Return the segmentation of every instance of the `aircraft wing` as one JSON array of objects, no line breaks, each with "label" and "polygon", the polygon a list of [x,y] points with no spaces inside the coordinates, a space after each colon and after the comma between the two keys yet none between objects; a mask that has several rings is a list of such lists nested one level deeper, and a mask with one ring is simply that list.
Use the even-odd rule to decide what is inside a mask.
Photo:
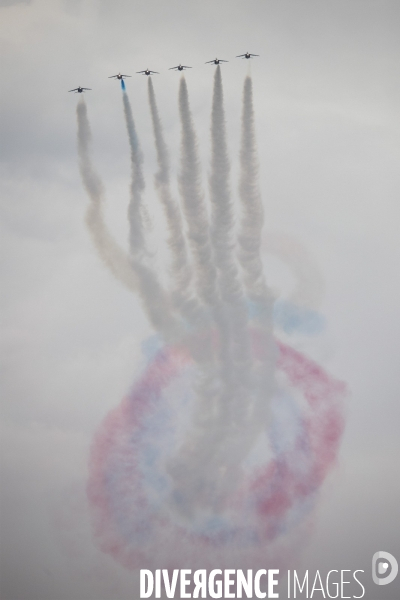
[{"label": "aircraft wing", "polygon": [[122,77],[132,77],[129,75],[122,75]]},{"label": "aircraft wing", "polygon": [[159,74],[159,72],[151,71],[149,72],[152,74]]},{"label": "aircraft wing", "polygon": [[93,90],[90,88],[81,88],[84,90]]},{"label": "aircraft wing", "polygon": [[76,89],[69,90],[68,92],[78,91],[78,88],[74,88]]},{"label": "aircraft wing", "polygon": [[259,56],[261,55],[254,54],[250,54],[250,56]]},{"label": "aircraft wing", "polygon": [[235,57],[243,57],[247,56],[244,54],[242,55],[238,55]]},{"label": "aircraft wing", "polygon": [[204,64],[208,64],[213,63],[216,61],[212,60],[210,61],[208,61]]},{"label": "aircraft wing", "polygon": [[182,65],[183,68],[191,68],[193,67],[189,66]]},{"label": "aircraft wing", "polygon": [[114,76],[110,76],[107,78],[116,78],[119,76],[117,75],[112,75]]},{"label": "aircraft wing", "polygon": [[169,70],[179,69],[179,67],[178,66],[174,66],[176,67],[169,68]]}]

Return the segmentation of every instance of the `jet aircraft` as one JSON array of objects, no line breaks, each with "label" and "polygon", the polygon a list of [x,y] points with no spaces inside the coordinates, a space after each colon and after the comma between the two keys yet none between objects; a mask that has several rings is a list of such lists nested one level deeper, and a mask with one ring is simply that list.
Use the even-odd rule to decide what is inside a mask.
[{"label": "jet aircraft", "polygon": [[230,62],[225,60],[224,60],[216,58],[214,60],[208,61],[204,64],[209,64],[213,63],[213,64],[217,65],[223,62]]},{"label": "jet aircraft", "polygon": [[192,68],[192,67],[179,64],[179,65],[168,69],[171,70],[176,70],[181,71],[188,68]]},{"label": "jet aircraft", "polygon": [[117,78],[115,79],[121,80],[126,77],[131,77],[130,75],[126,75],[119,73],[119,74],[108,77],[111,78]]},{"label": "jet aircraft", "polygon": [[85,91],[86,90],[91,90],[91,88],[86,88],[79,86],[79,87],[68,91],[70,92],[81,93]]},{"label": "jet aircraft", "polygon": [[152,71],[148,69],[141,71],[135,73],[147,75],[148,76],[152,74],[159,74],[158,72]]},{"label": "jet aircraft", "polygon": [[239,55],[235,57],[241,57],[247,59],[249,59],[253,57],[260,56],[256,54],[252,54],[248,52],[244,53],[246,54]]}]

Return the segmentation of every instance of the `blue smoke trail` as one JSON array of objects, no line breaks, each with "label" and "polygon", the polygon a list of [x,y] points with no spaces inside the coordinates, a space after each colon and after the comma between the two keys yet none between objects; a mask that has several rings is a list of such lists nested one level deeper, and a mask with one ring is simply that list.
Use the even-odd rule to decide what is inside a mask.
[{"label": "blue smoke trail", "polygon": [[276,325],[289,334],[297,332],[302,334],[311,336],[321,332],[325,326],[325,319],[321,314],[314,310],[296,305],[287,300],[280,299],[275,302],[273,311],[274,321]]},{"label": "blue smoke trail", "polygon": [[121,79],[121,87],[124,92],[126,89],[125,84],[123,79]]}]

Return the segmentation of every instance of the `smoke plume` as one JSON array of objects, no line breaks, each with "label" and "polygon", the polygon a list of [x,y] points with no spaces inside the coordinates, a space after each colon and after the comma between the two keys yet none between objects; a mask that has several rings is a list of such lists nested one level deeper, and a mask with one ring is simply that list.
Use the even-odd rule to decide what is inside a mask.
[{"label": "smoke plume", "polygon": [[[180,77],[178,107],[181,128],[180,163],[178,180],[179,202],[172,193],[170,159],[152,81],[148,78],[148,95],[158,167],[154,183],[165,218],[170,262],[170,284],[164,285],[146,245],[144,162],[129,97],[121,80],[124,114],[131,158],[128,216],[129,231],[128,252],[121,249],[108,233],[102,214],[103,185],[91,162],[90,131],[85,102],[81,99],[77,106],[79,163],[82,181],[90,199],[86,221],[98,252],[110,270],[141,298],[146,316],[159,337],[160,350],[148,356],[147,366],[127,397],[105,419],[95,437],[91,453],[88,493],[98,545],[128,568],[148,566],[204,568],[208,565],[251,567],[266,565],[266,557],[279,567],[287,537],[306,527],[320,486],[335,460],[343,427],[341,403],[344,387],[325,373],[322,368],[273,335],[274,298],[268,286],[261,255],[261,238],[264,216],[259,181],[251,75],[244,80],[240,148],[239,215],[236,210],[230,183],[230,165],[221,68],[215,70],[211,112],[211,157],[207,196],[203,187],[197,140],[185,77]],[[297,320],[309,313],[297,311]]]}]

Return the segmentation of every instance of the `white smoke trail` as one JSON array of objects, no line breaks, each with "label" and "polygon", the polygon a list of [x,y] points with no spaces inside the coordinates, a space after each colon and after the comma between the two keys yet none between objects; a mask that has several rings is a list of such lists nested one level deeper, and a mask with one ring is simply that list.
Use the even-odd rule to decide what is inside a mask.
[{"label": "white smoke trail", "polygon": [[104,191],[102,183],[91,162],[90,153],[91,132],[87,114],[87,108],[83,97],[81,97],[76,108],[78,128],[78,149],[80,173],[86,190],[91,200],[86,215],[86,223],[96,248],[100,257],[116,278],[132,291],[136,291],[138,287],[138,281],[130,263],[128,255],[113,239],[104,221],[102,206]]},{"label": "white smoke trail", "polygon": [[230,335],[232,347],[235,385],[246,385],[246,374],[249,358],[249,346],[247,332],[247,312],[235,254],[235,247],[233,237],[234,223],[234,210],[229,187],[229,181],[230,167],[226,139],[226,132],[221,72],[220,65],[215,71],[211,123],[211,172],[209,180],[210,196],[212,208],[211,238],[216,266],[218,270],[218,280],[221,296],[225,304],[224,308],[229,315]]},{"label": "white smoke trail", "polygon": [[132,174],[130,188],[130,201],[128,211],[128,219],[130,228],[129,239],[130,247],[132,255],[136,255],[146,253],[144,234],[143,204],[142,193],[145,188],[145,184],[142,167],[143,163],[143,155],[139,143],[133,118],[132,111],[127,93],[123,89],[123,103],[125,119],[129,139],[131,158],[131,168]]},{"label": "white smoke trail", "polygon": [[242,269],[246,290],[250,303],[249,309],[259,329],[263,360],[253,360],[258,402],[254,408],[255,415],[263,423],[268,415],[268,402],[274,390],[275,350],[272,323],[273,299],[272,295],[266,284],[261,257],[261,234],[264,222],[264,215],[258,179],[258,161],[255,135],[252,84],[251,76],[247,76],[244,83],[243,94],[242,127],[240,158],[241,173],[239,185],[239,194],[242,206],[242,215],[238,240],[239,244],[238,256]]},{"label": "white smoke trail", "polygon": [[229,325],[217,287],[217,275],[210,236],[208,216],[201,184],[200,162],[198,156],[196,135],[194,130],[185,78],[180,79],[179,96],[179,108],[181,124],[181,169],[179,179],[179,184],[184,214],[188,229],[188,241],[193,258],[196,289],[199,298],[208,309],[210,317],[216,325],[218,337],[216,341],[209,337],[208,350],[198,361],[201,374],[197,391],[198,397],[191,435],[182,445],[179,453],[170,464],[169,471],[175,482],[175,494],[180,500],[180,511],[186,509],[190,515],[195,507],[210,499],[210,489],[219,483],[216,472],[219,468],[214,459],[215,453],[222,442],[221,432],[226,425],[226,410],[229,399],[228,383],[232,377]]},{"label": "white smoke trail", "polygon": [[179,178],[179,186],[183,204],[183,209],[188,226],[188,239],[193,256],[196,270],[196,280],[198,295],[205,304],[213,309],[221,304],[217,293],[216,274],[213,259],[212,249],[210,241],[208,217],[204,200],[204,196],[201,185],[201,173],[197,147],[197,141],[192,120],[186,82],[183,76],[180,81],[179,96],[179,107],[181,123],[181,170]]},{"label": "white smoke trail", "polygon": [[[272,333],[272,314],[273,298],[265,282],[260,252],[263,212],[258,183],[258,171],[253,112],[251,78],[246,78],[243,99],[240,196],[243,207],[243,213],[239,237],[239,258],[250,304],[249,308],[257,325],[259,357],[251,354],[248,335],[249,331],[245,305],[235,261],[232,234],[234,225],[233,210],[229,190],[229,164],[226,142],[221,74],[217,67],[214,84],[211,134],[212,138],[212,170],[209,183],[212,207],[212,226],[211,230],[212,252],[218,275],[218,285],[223,303],[224,315],[230,316],[220,333],[223,353],[220,390],[212,405],[201,402],[203,422],[196,422],[191,442],[183,445],[189,462],[185,469],[182,462],[177,463],[181,470],[176,475],[176,479],[182,478],[178,487],[181,511],[184,505],[193,519],[192,508],[202,508],[212,501],[212,509],[218,513],[224,506],[241,473],[243,462],[266,425],[269,415],[269,402],[274,391],[275,349]],[[190,230],[190,214],[188,220]]]},{"label": "white smoke trail", "polygon": [[234,223],[233,209],[229,188],[229,162],[226,141],[221,73],[217,67],[214,83],[211,135],[212,146],[211,173],[209,184],[212,207],[212,219],[211,236],[214,263],[217,267],[218,285],[223,303],[224,316],[228,315],[228,322],[220,334],[225,343],[223,347],[223,369],[221,373],[221,388],[214,403],[215,411],[202,401],[203,416],[203,427],[195,428],[191,443],[184,446],[192,468],[191,472],[180,463],[180,476],[184,478],[178,489],[189,505],[199,508],[212,498],[215,512],[221,510],[240,477],[243,462],[260,434],[265,428],[269,413],[269,401],[275,388],[274,373],[274,344],[272,334],[272,297],[265,282],[260,252],[261,234],[263,223],[263,210],[259,191],[251,80],[246,78],[242,122],[241,172],[240,197],[244,208],[239,237],[239,256],[247,292],[251,303],[250,310],[256,313],[254,319],[257,323],[260,358],[251,355],[247,311],[241,287],[232,238]]},{"label": "white smoke trail", "polygon": [[[170,193],[169,159],[151,80],[148,88],[159,170],[156,176],[156,187],[165,210],[169,232],[169,244],[173,257],[174,287],[172,297],[164,290],[150,265],[146,246],[143,213],[143,159],[127,94],[123,90],[123,103],[131,154],[132,175],[128,216],[130,225],[129,242],[131,255],[126,262],[151,323],[168,343],[184,339],[198,367],[199,379],[196,386],[197,400],[189,434],[182,442],[175,456],[169,459],[167,469],[174,482],[172,505],[179,513],[191,516],[206,509],[221,510],[238,479],[243,461],[265,423],[269,399],[273,391],[274,349],[272,338],[272,297],[265,283],[260,254],[260,242],[263,214],[257,179],[258,175],[250,78],[246,77],[243,101],[240,194],[243,211],[240,229],[238,254],[241,270],[236,262],[233,236],[234,212],[229,189],[229,164],[226,140],[221,74],[218,66],[215,74],[211,130],[212,152],[210,186],[212,223],[210,227],[201,181],[200,163],[185,78],[181,78],[179,90],[179,109],[181,124],[181,165],[179,187],[187,230],[187,239],[193,265],[193,277],[197,300],[193,299],[191,288],[191,263],[187,251],[180,212]],[[85,109],[79,128],[81,171],[85,186],[98,214],[102,188],[101,181],[95,173],[88,157],[89,128]],[[260,336],[263,358],[254,358],[251,351],[247,307],[239,276],[242,275]],[[184,323],[178,322],[174,309],[184,317]],[[188,325],[196,335],[188,335]]]},{"label": "white smoke trail", "polygon": [[131,107],[127,93],[123,89],[123,102],[125,118],[131,153],[131,173],[130,200],[128,212],[128,217],[130,228],[129,238],[131,254],[131,264],[139,282],[138,289],[151,322],[155,329],[164,335],[166,340],[170,341],[179,335],[178,323],[174,317],[169,296],[165,292],[152,269],[146,263],[146,249],[144,231],[142,193],[145,187],[142,165],[143,161],[143,155],[139,143],[133,118]]},{"label": "white smoke trail", "polygon": [[239,248],[238,257],[243,269],[243,274],[248,296],[252,301],[263,305],[266,310],[272,301],[271,294],[266,285],[261,257],[261,234],[264,223],[264,214],[259,186],[258,173],[258,162],[255,135],[252,85],[251,77],[247,76],[244,83],[243,94],[242,131],[240,157],[241,175],[239,185],[239,194],[242,204],[242,216],[240,232],[238,236]]},{"label": "white smoke trail", "polygon": [[[224,486],[227,494],[237,479],[241,461],[245,458],[252,440],[243,440],[247,435],[247,426],[252,417],[253,393],[251,382],[251,353],[248,328],[247,308],[240,279],[233,237],[235,221],[234,216],[234,209],[229,186],[230,167],[227,146],[221,70],[219,65],[215,70],[211,120],[211,169],[209,184],[212,215],[211,236],[215,261],[218,271],[218,284],[224,304],[224,309],[229,319],[230,370],[225,392],[225,432],[224,441],[215,452],[213,464],[220,470],[219,477],[224,479]],[[223,478],[220,472],[223,466]]]},{"label": "white smoke trail", "polygon": [[201,325],[200,305],[193,295],[192,284],[192,271],[189,261],[186,241],[184,235],[181,213],[179,207],[172,196],[170,186],[170,172],[169,153],[164,138],[162,125],[157,106],[152,79],[148,77],[148,92],[158,164],[158,171],[155,176],[155,186],[165,213],[169,234],[168,243],[172,256],[172,276],[173,280],[172,301],[175,307],[192,326]]},{"label": "white smoke trail", "polygon": [[[215,73],[212,115],[211,136],[212,148],[211,173],[209,182],[212,210],[211,249],[207,248],[208,256],[200,253],[199,267],[210,265],[209,260],[213,260],[217,270],[217,289],[214,293],[218,309],[221,305],[217,290],[221,296],[224,319],[220,332],[219,390],[211,403],[200,397],[201,413],[194,421],[191,439],[182,446],[186,460],[177,460],[173,474],[179,483],[176,490],[182,503],[186,503],[188,514],[192,515],[191,509],[203,505],[212,498],[214,510],[220,510],[237,482],[243,463],[261,430],[265,427],[265,415],[273,382],[271,370],[271,328],[269,319],[264,314],[263,321],[264,344],[269,352],[265,360],[251,360],[247,311],[235,255],[235,248],[233,239],[234,215],[229,186],[229,163],[226,140],[221,73],[219,66]],[[180,92],[180,108],[182,127],[182,173],[186,173],[186,177],[181,176],[181,190],[190,234],[201,222],[203,226],[201,232],[207,232],[206,214],[203,221],[196,216],[193,223],[192,203],[196,180],[196,151],[194,134],[190,119],[186,85],[182,78]],[[248,228],[253,232],[257,226],[248,215]],[[192,193],[185,199],[185,184]],[[197,209],[202,217],[202,196]],[[254,156],[248,156],[243,152],[248,160],[253,160]],[[249,167],[249,177],[253,173]]]},{"label": "white smoke trail", "polygon": [[[188,229],[188,240],[194,263],[194,273],[196,290],[199,298],[208,309],[210,319],[208,325],[211,326],[213,320],[217,328],[218,339],[216,344],[210,345],[206,359],[210,367],[212,363],[218,366],[220,376],[225,382],[228,377],[229,366],[228,323],[217,288],[217,272],[215,267],[209,228],[209,221],[201,183],[201,172],[197,146],[197,140],[192,119],[186,82],[182,75],[180,82],[179,91],[179,111],[181,123],[181,166],[179,178],[179,187],[182,200],[183,210]],[[215,374],[209,377],[214,378]],[[213,398],[216,392],[212,394]]]}]

